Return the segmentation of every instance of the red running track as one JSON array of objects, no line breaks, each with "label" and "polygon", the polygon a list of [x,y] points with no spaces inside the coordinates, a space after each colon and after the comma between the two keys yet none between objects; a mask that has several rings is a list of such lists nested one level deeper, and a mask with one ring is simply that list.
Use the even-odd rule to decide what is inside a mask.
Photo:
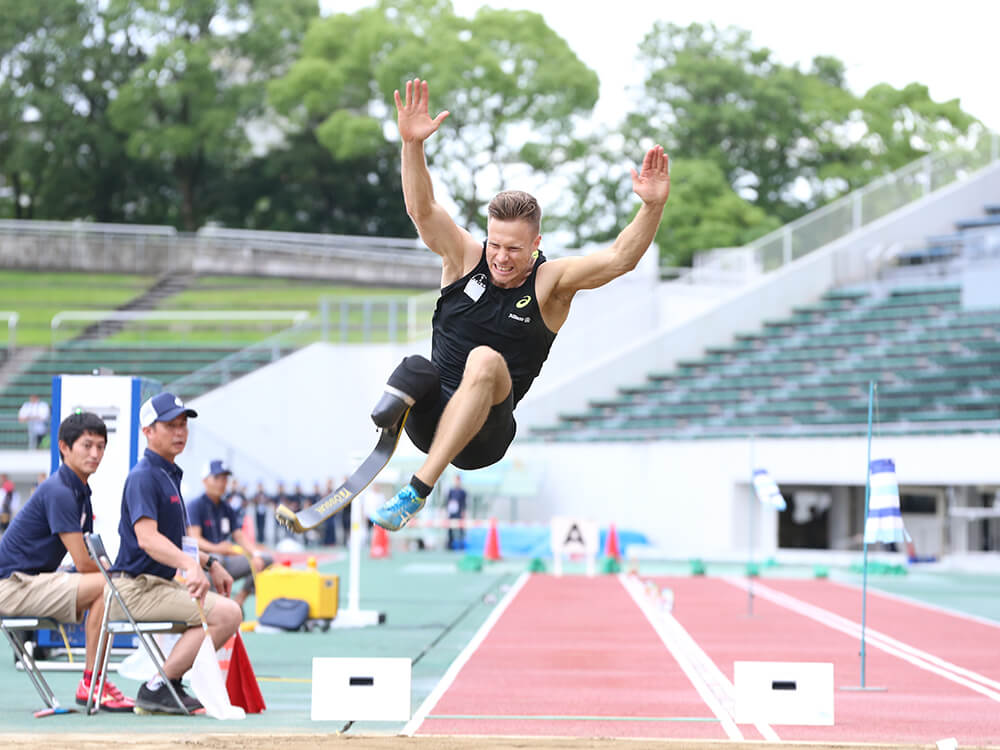
[{"label": "red running track", "polygon": [[[532,575],[505,611],[416,730],[418,734],[727,739],[722,724],[703,701],[646,618],[617,578],[548,577]],[[886,692],[843,691],[840,686],[860,686],[859,639],[758,595],[749,617],[746,592],[723,580],[707,578],[657,578],[657,584],[674,590],[674,616],[731,683],[735,660],[833,662],[835,673],[835,725],[831,727],[772,726],[780,740],[827,742],[899,742],[929,744],[946,737],[957,737],[960,746],[1000,744],[1000,702],[870,645],[866,657],[867,685],[888,687]],[[867,627],[994,680],[1000,675],[1000,628],[869,592]],[[860,590],[826,581],[765,580],[757,583],[759,595],[767,589],[860,623]],[[738,726],[747,741],[764,738],[752,724]]]},{"label": "red running track", "polygon": [[[844,691],[841,686],[860,686],[860,640],[756,595],[751,618],[748,614],[748,593],[720,579],[656,579],[659,585],[673,589],[675,604],[673,614],[731,681],[735,660],[833,662],[835,678],[835,727],[775,726],[781,740],[857,742],[887,741],[929,743],[948,737],[956,737],[960,746],[1000,744],[1000,703],[874,647],[868,638],[865,685],[888,688],[883,692]],[[1000,628],[868,592],[867,627],[993,679],[1000,673]],[[757,585],[773,589],[861,624],[861,591],[827,581],[763,579]],[[752,728],[740,725],[749,740],[754,734]]]},{"label": "red running track", "polygon": [[[933,608],[882,593],[869,587],[867,592],[866,627],[880,632],[960,666],[977,672],[996,681],[1000,681],[1000,623],[991,623]],[[860,623],[862,602],[862,588],[840,583],[793,580],[764,581],[767,586]]]},{"label": "red running track", "polygon": [[726,739],[722,726],[689,682],[652,627],[615,576],[555,578],[536,574],[526,583],[418,729],[417,734],[433,734]]}]

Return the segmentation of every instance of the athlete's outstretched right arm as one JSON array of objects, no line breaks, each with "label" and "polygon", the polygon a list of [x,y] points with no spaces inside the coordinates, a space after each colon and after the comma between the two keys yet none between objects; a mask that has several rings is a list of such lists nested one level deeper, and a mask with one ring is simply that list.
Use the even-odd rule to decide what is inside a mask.
[{"label": "athlete's outstretched right arm", "polygon": [[423,142],[437,130],[449,113],[445,110],[432,119],[428,109],[428,83],[415,78],[405,84],[405,101],[401,99],[399,90],[394,91],[399,132],[402,141],[401,170],[403,192],[407,211],[425,244],[443,258],[443,282],[447,283],[462,276],[466,258],[470,254],[478,258],[479,246],[468,232],[460,228],[435,199],[431,177],[426,162]]}]

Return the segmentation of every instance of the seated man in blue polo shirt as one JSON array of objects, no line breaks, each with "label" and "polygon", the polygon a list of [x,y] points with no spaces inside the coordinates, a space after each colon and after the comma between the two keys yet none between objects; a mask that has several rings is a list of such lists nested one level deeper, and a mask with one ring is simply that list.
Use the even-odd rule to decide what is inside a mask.
[{"label": "seated man in blue polo shirt", "polygon": [[254,593],[254,576],[273,563],[273,558],[257,548],[253,539],[243,533],[240,513],[222,498],[231,472],[223,460],[211,460],[203,473],[204,493],[188,504],[188,534],[198,539],[198,546],[201,551],[219,556],[224,567],[234,580],[247,579],[242,588],[232,599],[241,607],[250,593]]},{"label": "seated man in blue polo shirt", "polygon": [[[76,703],[86,705],[92,679],[104,608],[104,579],[86,551],[82,533],[93,531],[93,513],[88,478],[97,470],[105,451],[108,430],[100,417],[87,411],[70,414],[59,426],[57,443],[63,463],[53,475],[41,482],[0,541],[0,615],[49,617],[61,622],[80,622],[87,611],[85,671],[76,693]],[[134,703],[106,679],[99,705],[103,710],[130,712]],[[76,572],[58,570],[68,551]]]},{"label": "seated man in blue polo shirt", "polygon": [[[117,587],[134,617],[140,621],[182,621],[191,626],[180,637],[164,664],[164,671],[190,712],[203,711],[200,702],[184,690],[180,680],[193,664],[203,639],[202,621],[204,617],[216,650],[237,631],[242,618],[241,610],[229,597],[233,580],[215,557],[196,551],[193,556],[184,553],[184,537],[187,525],[185,506],[180,491],[182,471],[174,461],[187,444],[189,418],[198,415],[170,392],[163,392],[141,405],[139,421],[148,444],[144,454],[129,473],[124,486],[119,533],[122,541],[113,569]],[[154,713],[183,713],[173,700],[169,688],[158,674],[140,687],[135,703],[137,710]],[[115,602],[110,609],[113,618],[121,615]],[[210,591],[207,570],[217,593]],[[183,581],[174,580],[178,573]]]}]

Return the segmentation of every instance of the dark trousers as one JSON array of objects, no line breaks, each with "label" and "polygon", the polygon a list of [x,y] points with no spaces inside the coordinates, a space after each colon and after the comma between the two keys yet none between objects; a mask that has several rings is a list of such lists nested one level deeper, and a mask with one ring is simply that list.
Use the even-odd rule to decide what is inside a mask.
[{"label": "dark trousers", "polygon": [[[465,549],[465,532],[464,528],[448,528],[448,549]],[[460,518],[449,518],[450,521],[461,520]]]}]

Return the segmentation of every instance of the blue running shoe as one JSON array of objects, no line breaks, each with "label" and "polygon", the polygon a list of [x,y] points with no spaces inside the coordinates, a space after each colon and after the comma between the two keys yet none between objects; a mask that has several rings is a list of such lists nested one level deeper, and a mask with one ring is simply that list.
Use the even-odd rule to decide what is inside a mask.
[{"label": "blue running shoe", "polygon": [[372,514],[371,518],[372,522],[390,531],[396,531],[403,527],[406,523],[424,507],[426,499],[418,496],[415,489],[408,483],[397,492],[395,496],[385,503]]}]

